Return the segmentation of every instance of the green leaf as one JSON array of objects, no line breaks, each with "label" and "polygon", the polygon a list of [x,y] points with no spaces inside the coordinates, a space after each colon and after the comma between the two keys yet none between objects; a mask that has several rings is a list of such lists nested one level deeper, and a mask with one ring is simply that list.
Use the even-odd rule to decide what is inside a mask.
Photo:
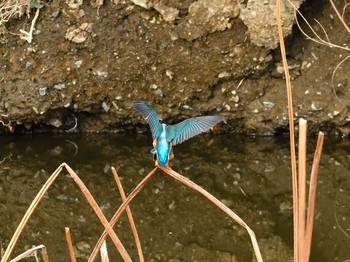
[{"label": "green leaf", "polygon": [[40,9],[44,6],[41,2],[40,4],[40,0],[31,0],[30,3],[30,8],[33,8]]}]

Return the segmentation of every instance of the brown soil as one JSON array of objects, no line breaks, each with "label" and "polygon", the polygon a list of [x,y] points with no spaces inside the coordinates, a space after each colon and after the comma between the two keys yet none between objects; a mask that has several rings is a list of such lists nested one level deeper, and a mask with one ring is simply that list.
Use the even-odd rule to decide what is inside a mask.
[{"label": "brown soil", "polygon": [[[238,18],[230,19],[230,29],[211,33],[201,29],[193,40],[190,36],[185,23],[191,1],[166,1],[168,6],[179,9],[179,18],[173,21],[167,21],[154,9],[145,9],[127,1],[121,1],[117,4],[106,1],[98,10],[87,2],[74,11],[63,1],[50,1],[40,12],[31,44],[19,39],[18,35],[5,33],[1,37],[0,54],[2,58],[0,64],[0,112],[3,132],[17,132],[80,131],[84,132],[103,131],[116,131],[129,129],[142,122],[140,115],[132,109],[132,101],[139,99],[146,100],[156,107],[162,118],[172,123],[188,117],[206,114],[223,114],[228,119],[223,131],[235,131],[253,134],[272,134],[284,132],[288,129],[285,84],[280,68],[281,62],[278,48],[273,50],[250,43],[246,25]],[[321,130],[331,133],[349,134],[350,130],[348,71],[350,61],[346,61],[335,71],[336,67],[350,52],[317,44],[307,39],[295,28],[293,34],[287,38],[288,57],[291,68],[295,111],[296,116],[307,118],[311,132]],[[341,24],[328,1],[307,1],[301,8],[315,30],[323,36],[322,28],[312,19],[316,18],[321,23],[333,43],[348,47],[350,38],[348,33]],[[25,17],[7,23],[8,32],[15,33],[24,28],[28,31],[35,9],[29,20]]]}]

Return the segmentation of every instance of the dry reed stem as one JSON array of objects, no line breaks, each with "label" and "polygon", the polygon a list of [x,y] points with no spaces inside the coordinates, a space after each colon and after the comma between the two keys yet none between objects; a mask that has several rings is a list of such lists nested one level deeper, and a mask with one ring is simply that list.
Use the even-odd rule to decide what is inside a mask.
[{"label": "dry reed stem", "polygon": [[93,197],[85,185],[81,180],[79,177],[68,165],[64,164],[68,172],[76,183],[94,211],[105,228],[106,231],[111,238],[112,241],[116,247],[118,251],[124,260],[125,261],[132,261],[128,253],[118,237],[111,226]]},{"label": "dry reed stem", "polygon": [[60,173],[63,167],[62,163],[54,172],[49,178],[40,190],[35,198],[32,202],[30,206],[27,210],[25,214],[15,232],[11,239],[11,240],[2,258],[1,257],[1,262],[7,262],[17,242],[19,237],[23,230],[30,217],[34,211],[36,207],[48,189]]},{"label": "dry reed stem", "polygon": [[294,234],[294,258],[297,259],[298,257],[299,244],[298,241],[299,237],[298,236],[298,229],[297,231],[298,225],[298,201],[297,176],[296,159],[295,150],[294,127],[293,103],[292,98],[291,83],[285,49],[282,27],[281,19],[280,0],[276,0],[276,17],[279,37],[280,47],[283,64],[286,84],[288,104],[288,113],[290,133],[289,137],[290,137],[291,164],[292,176],[293,198],[293,212]]},{"label": "dry reed stem", "polygon": [[[332,43],[327,40],[327,41],[320,37],[312,27],[305,17],[303,15],[297,8],[290,0],[288,0],[291,5],[292,5],[296,12],[295,15],[295,20],[298,27],[301,33],[308,39],[319,44],[331,47],[332,48],[333,47],[348,51],[350,51],[350,48],[348,47],[335,44]],[[301,27],[298,19],[296,14],[297,12],[304,21],[311,31],[315,37],[315,38],[312,37],[307,34]],[[317,21],[317,22],[320,26],[321,27],[323,32],[325,32],[325,30],[321,24]]]},{"label": "dry reed stem", "polygon": [[[350,33],[350,29],[344,20],[343,16],[341,15],[340,14],[333,1],[331,0],[328,1],[331,3],[331,4],[341,23],[342,23],[344,27],[347,31],[349,33]],[[344,14],[344,11],[343,12]]]},{"label": "dry reed stem", "polygon": [[[112,227],[114,226],[125,209],[131,201],[139,192],[143,187],[150,179],[157,169],[157,167],[155,167],[135,188],[129,195],[121,205],[115,213],[109,223]],[[104,230],[96,244],[92,252],[89,257],[88,262],[90,262],[94,261],[103,243],[103,242],[107,236],[107,234],[106,230]]]},{"label": "dry reed stem", "polygon": [[306,261],[305,254],[306,249],[305,244],[305,223],[306,215],[305,217],[306,203],[306,165],[307,131],[307,121],[301,118],[299,121],[299,132],[298,155],[298,182],[299,194],[298,199],[299,207],[298,205],[299,211],[298,224],[299,246],[300,250],[299,251],[299,261],[304,262]]},{"label": "dry reed stem", "polygon": [[68,172],[72,177],[79,187],[87,200],[104,226],[111,238],[113,242],[125,261],[131,261],[130,257],[123,246],[113,230],[94,199],[91,194],[75,172],[65,163],[62,163],[53,173],[48,179],[39,191],[26,212],[15,232],[5,252],[3,257],[1,258],[1,262],[7,262],[17,242],[19,237],[32,214],[37,206],[40,202],[44,195],[60,173],[64,166]]},{"label": "dry reed stem", "polygon": [[67,243],[70,256],[71,260],[71,262],[76,262],[76,258],[74,252],[74,250],[71,237],[70,230],[68,227],[65,227],[65,234]]},{"label": "dry reed stem", "polygon": [[[129,206],[126,206],[126,211],[129,221],[131,227],[138,253],[139,259],[140,262],[144,262],[144,257],[143,255],[141,243],[139,237],[135,224],[131,210]],[[118,187],[123,203],[124,201],[125,203],[126,197],[123,187],[116,170],[113,166],[112,168],[112,172]]]},{"label": "dry reed stem", "polygon": [[176,172],[169,167],[160,166],[158,167],[170,176],[194,190],[200,193],[213,203],[224,212],[244,228],[246,229],[251,239],[252,244],[254,249],[255,255],[258,262],[262,262],[263,261],[257,241],[254,232],[250,228],[241,218],[225,205],[211,194],[201,187],[195,183],[181,175]]},{"label": "dry reed stem", "polygon": [[15,258],[10,261],[11,262],[16,262],[22,260],[22,259],[30,256],[34,253],[39,249],[41,249],[42,253],[43,259],[44,262],[49,262],[47,251],[47,249],[45,245],[38,245],[40,246],[35,246],[30,249],[19,255]]},{"label": "dry reed stem", "polygon": [[5,0],[0,2],[0,23],[3,24],[7,22],[13,17],[17,15],[20,17],[24,14],[24,8],[29,8],[30,4],[30,0]]},{"label": "dry reed stem", "polygon": [[324,137],[324,133],[320,132],[319,133],[316,148],[314,155],[313,163],[311,172],[309,189],[308,204],[307,216],[306,231],[305,239],[306,249],[306,261],[308,261],[310,256],[312,236],[314,220],[315,204],[316,194],[317,182],[318,170],[321,156],[322,152]]},{"label": "dry reed stem", "polygon": [[106,241],[103,241],[103,243],[100,249],[101,261],[102,262],[109,262],[109,258],[107,248]]}]

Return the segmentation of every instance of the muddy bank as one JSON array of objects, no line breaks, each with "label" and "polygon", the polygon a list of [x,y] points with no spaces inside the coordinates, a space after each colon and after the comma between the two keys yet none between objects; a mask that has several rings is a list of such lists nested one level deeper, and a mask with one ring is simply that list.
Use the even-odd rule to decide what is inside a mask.
[{"label": "muddy bank", "polygon": [[[35,27],[32,44],[22,40],[18,36],[4,32],[1,36],[0,97],[1,132],[56,132],[65,131],[76,132],[117,131],[133,129],[143,121],[138,113],[132,109],[132,100],[144,99],[155,106],[161,117],[171,123],[176,122],[188,117],[206,114],[222,114],[228,119],[222,131],[233,131],[251,134],[272,134],[286,132],[288,128],[285,87],[273,17],[274,3],[265,0],[263,5],[250,0],[245,4],[233,1],[113,1],[107,1],[99,7],[86,1],[49,1],[40,11]],[[322,130],[326,132],[348,134],[350,117],[348,110],[350,98],[348,82],[349,61],[345,61],[334,71],[349,51],[323,46],[306,39],[293,25],[294,20],[292,6],[283,6],[283,18],[287,40],[288,57],[292,75],[295,112],[296,116],[308,118],[311,131]],[[314,18],[321,23],[333,43],[348,47],[349,35],[340,23],[328,1],[308,1],[301,6],[301,10],[317,32],[323,36],[323,30]],[[30,18],[24,16],[17,20],[12,20],[6,25],[8,32],[17,33],[21,29],[29,30],[35,12],[33,8]],[[144,125],[139,131],[147,130]]]}]

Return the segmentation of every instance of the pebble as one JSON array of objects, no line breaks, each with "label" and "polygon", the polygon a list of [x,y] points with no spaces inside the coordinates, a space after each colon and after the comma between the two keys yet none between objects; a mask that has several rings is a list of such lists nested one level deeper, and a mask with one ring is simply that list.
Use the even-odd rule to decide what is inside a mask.
[{"label": "pebble", "polygon": [[108,76],[108,72],[104,71],[101,71],[97,70],[96,72],[98,77],[102,79],[104,79]]},{"label": "pebble", "polygon": [[102,104],[102,108],[103,108],[105,112],[109,112],[110,108],[106,101],[103,101]]},{"label": "pebble", "polygon": [[159,87],[155,84],[151,84],[150,87],[151,89],[155,90]]},{"label": "pebble", "polygon": [[26,64],[26,69],[28,70],[32,70],[33,68],[33,63],[29,61],[27,61]]},{"label": "pebble", "polygon": [[56,10],[58,11],[54,11],[51,15],[52,17],[57,18],[59,16],[60,12],[60,10]]},{"label": "pebble", "polygon": [[273,102],[265,101],[264,100],[263,104],[265,108],[273,108],[274,107],[274,103]]},{"label": "pebble", "polygon": [[49,120],[49,124],[57,128],[60,128],[58,127],[62,126],[62,121],[56,118],[53,118]]},{"label": "pebble", "polygon": [[90,252],[91,248],[91,247],[88,243],[84,241],[79,241],[81,242],[77,242],[76,245],[77,249],[85,253],[86,253]]},{"label": "pebble", "polygon": [[228,78],[232,75],[231,74],[225,71],[221,73],[218,75],[218,78]]},{"label": "pebble", "polygon": [[41,96],[45,96],[47,93],[47,87],[45,86],[41,87],[39,89],[39,95]]},{"label": "pebble", "polygon": [[173,75],[174,73],[170,70],[166,70],[165,74],[166,72],[166,76],[168,76],[171,81],[173,79]]},{"label": "pebble", "polygon": [[154,91],[155,94],[162,97],[163,95],[163,94],[162,90],[158,88],[158,89]]},{"label": "pebble", "polygon": [[82,60],[79,60],[75,62],[75,64],[76,68],[80,68],[82,64]]},{"label": "pebble", "polygon": [[235,103],[239,102],[239,96],[233,96],[232,98],[234,102],[237,102]]},{"label": "pebble", "polygon": [[66,88],[66,85],[63,83],[59,83],[61,84],[57,84],[52,87],[57,90],[62,90]]}]

